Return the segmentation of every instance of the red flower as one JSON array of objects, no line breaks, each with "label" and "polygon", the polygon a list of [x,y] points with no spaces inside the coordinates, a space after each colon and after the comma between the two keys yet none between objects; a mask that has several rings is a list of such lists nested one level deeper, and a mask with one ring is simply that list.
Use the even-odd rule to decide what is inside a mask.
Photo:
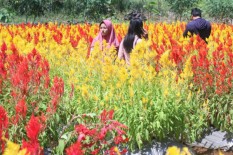
[{"label": "red flower", "polygon": [[39,32],[36,32],[34,35],[34,44],[37,45],[39,41],[39,34],[40,36]]},{"label": "red flower", "polygon": [[17,114],[22,115],[20,116],[25,117],[27,113],[27,106],[25,100],[26,99],[21,99],[23,100],[20,100],[17,104],[15,108]]},{"label": "red flower", "polygon": [[68,148],[66,150],[66,154],[69,155],[84,155],[84,152],[83,152],[81,143],[77,141],[77,142],[72,145]]},{"label": "red flower", "polygon": [[28,153],[31,155],[43,155],[43,150],[40,146],[38,142],[33,142],[31,141],[27,142],[23,140],[22,145],[22,149],[26,149],[27,150],[27,154]]},{"label": "red flower", "polygon": [[32,38],[33,39],[30,33],[28,33],[26,37],[26,40],[29,42],[31,42]]},{"label": "red flower", "polygon": [[115,145],[116,144],[117,145],[121,143],[125,143],[128,142],[128,138],[123,138],[123,136],[121,135],[117,136],[114,138]]},{"label": "red flower", "polygon": [[8,119],[7,114],[5,110],[1,105],[0,107],[0,139],[2,136],[2,132],[7,129],[8,125]]},{"label": "red flower", "polygon": [[110,111],[103,110],[103,111],[100,116],[101,122],[105,124],[105,122],[106,124],[108,120],[112,120],[113,118],[114,110],[110,110]]},{"label": "red flower", "polygon": [[56,30],[55,34],[56,32],[56,34],[53,35],[54,40],[59,44],[61,44],[63,35],[60,31]]},{"label": "red flower", "polygon": [[7,51],[7,46],[5,42],[4,41],[1,47],[1,51],[5,53],[6,49]]},{"label": "red flower", "polygon": [[[7,114],[5,110],[1,105],[0,108],[0,145],[1,149],[0,147],[0,152],[2,152],[4,148],[5,144],[4,146],[4,142],[2,142],[1,137],[6,136],[7,134],[7,130],[6,132],[8,125],[8,119]],[[5,132],[5,135],[3,135],[3,132]]]},{"label": "red flower", "polygon": [[75,129],[78,134],[82,134],[83,133],[85,135],[92,136],[96,135],[97,132],[96,129],[89,129],[84,125],[80,124],[76,126]]},{"label": "red flower", "polygon": [[99,135],[98,138],[100,140],[104,140],[106,135],[108,131],[108,129],[109,128],[103,127],[100,132],[101,133],[97,135]]},{"label": "red flower", "polygon": [[76,48],[78,44],[79,40],[77,38],[76,41],[72,35],[70,38],[70,42],[73,48]]},{"label": "red flower", "polygon": [[38,137],[40,130],[41,132],[42,126],[40,123],[38,118],[33,115],[32,115],[26,127],[26,130],[28,138],[33,142],[38,141]]},{"label": "red flower", "polygon": [[127,153],[127,149],[124,149],[119,153],[123,154]]},{"label": "red flower", "polygon": [[61,97],[63,95],[64,91],[64,83],[63,79],[58,77],[54,77],[53,84],[53,85],[50,92],[51,97],[57,96]]},{"label": "red flower", "polygon": [[100,148],[96,149],[90,153],[93,155],[97,155],[99,153],[100,149]]}]

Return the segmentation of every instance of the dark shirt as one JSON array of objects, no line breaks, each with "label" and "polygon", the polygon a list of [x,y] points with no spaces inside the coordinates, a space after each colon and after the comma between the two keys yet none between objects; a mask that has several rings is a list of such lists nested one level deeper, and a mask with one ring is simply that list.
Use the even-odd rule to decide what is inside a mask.
[{"label": "dark shirt", "polygon": [[211,31],[211,26],[210,22],[205,20],[206,19],[201,18],[197,18],[197,19],[191,21],[187,24],[186,29],[183,34],[184,37],[187,37],[188,36],[188,32],[192,33],[191,34],[191,35],[195,34],[200,36],[202,39],[206,41],[206,37],[207,39],[210,35]]}]

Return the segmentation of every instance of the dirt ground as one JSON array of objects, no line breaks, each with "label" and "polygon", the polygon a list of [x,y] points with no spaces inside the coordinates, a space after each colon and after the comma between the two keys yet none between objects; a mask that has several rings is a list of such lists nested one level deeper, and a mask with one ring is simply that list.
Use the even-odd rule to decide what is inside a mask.
[{"label": "dirt ground", "polygon": [[198,147],[193,147],[192,149],[196,154],[197,155],[233,155],[233,151],[228,151],[226,152],[222,150],[212,150],[204,148]]}]

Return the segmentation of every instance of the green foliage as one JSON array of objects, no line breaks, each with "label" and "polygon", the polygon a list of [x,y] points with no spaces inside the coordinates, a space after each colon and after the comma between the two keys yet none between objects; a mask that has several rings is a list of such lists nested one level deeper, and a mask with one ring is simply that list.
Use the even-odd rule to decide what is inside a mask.
[{"label": "green foliage", "polygon": [[160,11],[156,8],[157,4],[156,2],[152,2],[145,4],[143,7],[150,12],[155,13],[153,14],[158,14],[159,12]]},{"label": "green foliage", "polygon": [[28,16],[33,16],[35,21],[35,18],[41,16],[42,14],[43,16],[46,9],[46,5],[44,5],[46,1],[44,0],[18,0],[16,1],[9,1],[8,4],[9,2],[9,7],[13,10],[18,14],[21,15],[25,15],[26,17],[26,23],[27,21]]},{"label": "green foliage", "polygon": [[111,4],[115,9],[116,12],[119,11],[121,12],[126,10],[130,8],[130,4],[131,4],[129,0],[119,0],[121,1],[117,0],[111,0]]},{"label": "green foliage", "polygon": [[[65,20],[80,21],[82,22],[87,21],[91,21],[98,22],[105,18],[110,18],[119,20],[123,20],[123,16],[130,12],[135,11],[141,12],[146,15],[149,20],[156,20],[157,17],[167,17],[169,12],[170,13],[174,14],[176,20],[182,20],[186,19],[190,17],[190,12],[191,8],[195,7],[199,7],[203,11],[205,16],[213,17],[216,20],[227,22],[233,18],[233,0],[209,0],[205,1],[199,0],[138,0],[74,0],[19,0],[15,1],[9,0],[2,0],[0,3],[1,8],[6,9],[12,13],[14,12],[16,16],[26,17],[26,23],[29,19],[33,18],[34,22],[36,18],[47,15],[48,21],[51,20],[50,16],[56,15],[58,20],[61,15],[61,19]],[[8,14],[4,11],[0,11],[1,17],[1,22],[9,22],[9,19],[15,17]]]},{"label": "green foliage", "polygon": [[206,0],[204,3],[204,8],[209,15],[210,17],[214,17],[215,19],[219,19],[220,21],[229,20],[227,19],[232,19],[233,17],[233,1],[231,0]]},{"label": "green foliage", "polygon": [[64,7],[64,1],[60,0],[49,0],[51,1],[47,3],[48,11],[51,12],[57,13],[63,9]]},{"label": "green foliage", "polygon": [[176,15],[176,20],[178,17],[180,21],[181,19],[183,16],[183,15],[186,11],[190,11],[191,8],[198,4],[199,0],[164,0],[169,4],[171,11],[175,13]]},{"label": "green foliage", "polygon": [[233,99],[232,98],[229,94],[229,96],[221,96],[221,97],[217,95],[215,97],[211,99],[211,103],[215,103],[210,105],[211,113],[209,114],[210,116],[210,120],[213,125],[221,130],[226,130],[230,132],[232,132],[232,122],[233,124],[232,117],[232,104],[231,104]]},{"label": "green foliage", "polygon": [[0,10],[0,21],[6,23],[8,23],[10,20],[12,16],[12,12],[11,14],[7,9],[3,8],[1,9]]},{"label": "green foliage", "polygon": [[92,20],[98,21],[102,19],[100,18],[106,18],[113,15],[114,12],[112,7],[111,6],[111,0],[86,0],[86,2],[82,2],[86,4],[86,7],[84,11],[84,16],[89,19],[94,19]]}]

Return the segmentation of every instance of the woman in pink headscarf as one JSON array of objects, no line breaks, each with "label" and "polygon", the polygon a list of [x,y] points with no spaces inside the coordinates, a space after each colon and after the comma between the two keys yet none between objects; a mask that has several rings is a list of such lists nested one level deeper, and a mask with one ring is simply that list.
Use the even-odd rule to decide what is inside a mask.
[{"label": "woman in pink headscarf", "polygon": [[108,47],[109,49],[112,45],[113,46],[118,50],[119,44],[119,42],[115,33],[115,31],[111,21],[109,20],[103,20],[100,24],[99,26],[100,30],[99,34],[98,35],[92,42],[91,46],[91,50],[92,52],[94,45],[95,47],[96,42],[99,42],[100,46],[100,49],[103,50],[103,40],[105,40],[108,44],[107,48]]}]

